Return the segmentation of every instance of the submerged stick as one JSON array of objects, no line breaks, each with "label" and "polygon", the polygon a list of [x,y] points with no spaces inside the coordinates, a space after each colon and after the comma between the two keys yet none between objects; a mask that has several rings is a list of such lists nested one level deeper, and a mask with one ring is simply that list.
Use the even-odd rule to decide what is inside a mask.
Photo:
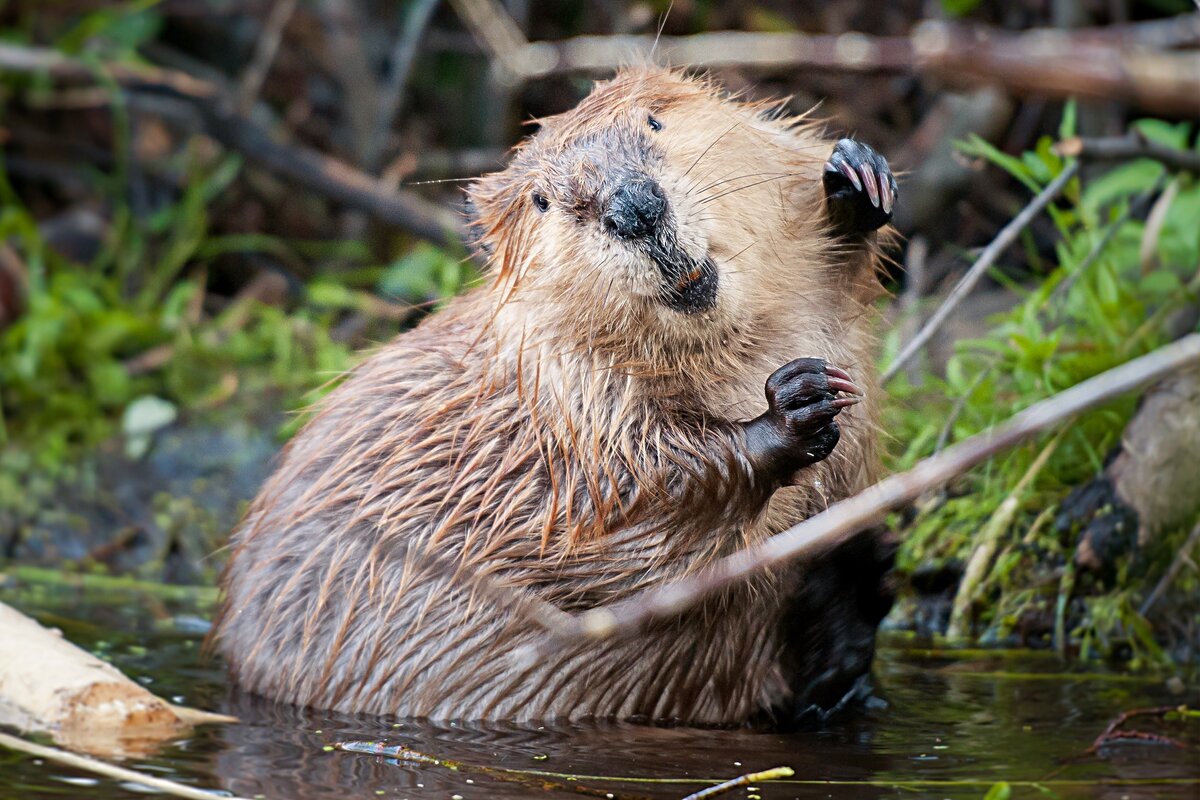
[{"label": "submerged stick", "polygon": [[1025,409],[1007,421],[924,460],[910,470],[892,476],[767,540],[723,559],[710,568],[689,577],[639,593],[619,603],[595,608],[573,617],[570,630],[558,635],[548,634],[538,646],[538,655],[545,655],[575,643],[632,634],[653,621],[673,617],[707,597],[759,571],[838,544],[867,527],[882,520],[884,514],[963,473],[1001,451],[1104,402],[1166,376],[1191,363],[1200,362],[1200,334],[1192,334],[1155,351],[1093,377]]},{"label": "submerged stick", "polygon": [[883,373],[881,383],[886,385],[913,356],[923,348],[954,310],[973,289],[986,272],[1042,210],[1059,195],[1068,182],[1078,172],[1079,162],[1072,162],[1023,209],[1014,219],[1007,224],[984,250],[936,311],[914,337],[905,346]]},{"label": "submerged stick", "polygon": [[151,788],[168,795],[196,800],[248,800],[234,795],[199,789],[169,780],[145,774],[56,748],[39,745],[0,732],[0,746],[87,772]]},{"label": "submerged stick", "polygon": [[728,792],[735,788],[755,783],[791,777],[795,774],[793,769],[789,767],[777,767],[762,771],[743,775],[688,795],[682,800],[705,800]]}]

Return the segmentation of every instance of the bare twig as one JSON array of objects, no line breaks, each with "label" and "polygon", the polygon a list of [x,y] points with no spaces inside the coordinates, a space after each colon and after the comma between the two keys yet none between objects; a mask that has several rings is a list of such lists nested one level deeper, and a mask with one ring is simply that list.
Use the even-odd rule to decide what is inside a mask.
[{"label": "bare twig", "polygon": [[1012,221],[1005,226],[983,252],[913,339],[904,347],[882,375],[881,382],[885,384],[893,379],[903,365],[923,348],[959,304],[973,289],[986,272],[1020,233],[1062,190],[1075,175],[1079,168],[1078,162],[1072,162],[1024,208]]},{"label": "bare twig", "polygon": [[[900,341],[906,341],[912,338],[921,326],[921,303],[926,293],[926,268],[929,249],[927,240],[923,235],[917,234],[910,240],[905,261],[905,288],[898,300],[898,331]],[[915,386],[920,380],[919,372],[914,364],[908,373],[909,382]]]},{"label": "bare twig", "polygon": [[299,0],[275,0],[258,38],[252,58],[242,74],[237,91],[236,108],[241,115],[249,114],[257,100],[263,84],[277,53],[282,37],[282,32],[294,14]]},{"label": "bare twig", "polygon": [[1083,755],[1097,755],[1104,746],[1123,740],[1131,740],[1164,745],[1186,750],[1190,747],[1185,743],[1164,735],[1140,731],[1123,729],[1122,726],[1133,717],[1153,716],[1162,719],[1166,714],[1178,710],[1178,706],[1162,706],[1158,707],[1132,709],[1123,712],[1111,721]]},{"label": "bare twig", "polygon": [[513,83],[549,72],[554,63],[552,50],[544,43],[529,43],[517,23],[496,0],[450,0],[455,11],[479,43],[494,57],[507,81]]},{"label": "bare twig", "polygon": [[935,443],[933,453],[936,454],[942,451],[950,441],[954,427],[976,389],[991,375],[997,365],[993,360],[973,378],[971,382],[954,404],[950,411]]},{"label": "bare twig", "polygon": [[325,41],[331,60],[329,66],[336,77],[342,92],[339,114],[344,118],[349,129],[351,142],[347,156],[360,166],[365,166],[377,114],[379,82],[364,45],[365,31],[368,24],[363,3],[356,0],[318,0],[316,7],[324,24]]},{"label": "bare twig", "polygon": [[[920,24],[914,36],[917,72],[955,85],[1000,84],[1013,94],[1049,97],[1072,97],[1124,102],[1162,114],[1200,115],[1200,52],[1167,53],[1110,41],[1079,31],[1034,30],[1016,34],[993,30],[984,31],[937,22]],[[1196,15],[1186,15],[1172,21],[1194,33],[1198,25]]]},{"label": "bare twig", "polygon": [[1089,251],[1081,263],[1055,287],[1045,305],[1050,305],[1054,300],[1062,298],[1071,291],[1075,284],[1099,259],[1105,250],[1126,223],[1131,219],[1144,213],[1155,195],[1159,192],[1163,185],[1163,179],[1161,176],[1150,188],[1136,198],[1130,201],[1120,215],[1107,228],[1101,237]]},{"label": "bare twig", "polygon": [[682,800],[707,800],[742,786],[747,786],[751,784],[791,777],[795,774],[793,769],[789,767],[775,767],[767,770],[746,774],[688,795]]},{"label": "bare twig", "polygon": [[[339,203],[365,211],[380,220],[442,245],[461,243],[461,222],[453,212],[406,190],[390,190],[374,178],[347,163],[300,144],[283,144],[253,121],[236,113],[232,101],[212,84],[172,70],[109,64],[105,68],[110,76],[131,93],[130,104],[146,112],[161,115],[166,121],[199,131],[275,175]],[[48,49],[0,44],[0,73],[46,74],[59,81],[93,83],[96,78],[94,67]]]},{"label": "bare twig", "polygon": [[390,67],[388,77],[380,89],[375,121],[363,160],[363,167],[373,171],[377,168],[386,143],[388,133],[399,116],[403,105],[405,88],[418,51],[421,38],[440,0],[416,0],[408,7],[404,20],[402,30],[390,54]]},{"label": "bare twig", "polygon": [[1177,576],[1185,564],[1194,564],[1190,559],[1190,555],[1200,542],[1200,523],[1197,523],[1184,543],[1180,548],[1171,564],[1139,609],[1139,614],[1143,616],[1147,614]]},{"label": "bare twig", "polygon": [[1200,334],[1192,334],[1156,351],[1112,369],[1031,406],[1005,422],[922,461],[911,470],[890,477],[767,540],[725,558],[706,570],[672,583],[647,590],[614,605],[599,607],[572,617],[572,626],[542,640],[537,657],[582,640],[598,640],[634,633],[652,621],[672,617],[718,591],[767,568],[833,547],[881,519],[883,515],[1023,440],[1124,393],[1139,388],[1200,359]]},{"label": "bare twig", "polygon": [[220,797],[229,800],[247,800],[232,795],[199,789],[176,782],[145,774],[56,748],[39,745],[0,732],[0,746],[87,772],[150,788],[169,795],[196,800],[215,800]]},{"label": "bare twig", "polygon": [[1187,171],[1200,174],[1200,153],[1167,146],[1147,139],[1134,130],[1123,136],[1100,138],[1073,137],[1059,142],[1054,149],[1061,155],[1095,161],[1126,160],[1145,158],[1156,160],[1174,171]]}]

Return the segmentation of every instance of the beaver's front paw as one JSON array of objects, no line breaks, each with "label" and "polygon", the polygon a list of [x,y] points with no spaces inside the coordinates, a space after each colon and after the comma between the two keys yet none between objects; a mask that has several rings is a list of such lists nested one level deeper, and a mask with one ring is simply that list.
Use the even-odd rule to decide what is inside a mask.
[{"label": "beaver's front paw", "polygon": [[897,185],[885,158],[868,146],[851,139],[841,139],[835,146],[833,153],[825,166],[824,185],[831,222],[839,235],[863,234],[876,230],[891,220],[897,194]]},{"label": "beaver's front paw", "polygon": [[832,452],[839,440],[840,430],[834,419],[844,407],[859,402],[864,395],[846,372],[818,358],[804,358],[795,360],[775,371],[767,380],[765,389],[769,407],[768,412],[745,425],[753,462],[778,480],[784,480],[796,470],[823,460]]}]

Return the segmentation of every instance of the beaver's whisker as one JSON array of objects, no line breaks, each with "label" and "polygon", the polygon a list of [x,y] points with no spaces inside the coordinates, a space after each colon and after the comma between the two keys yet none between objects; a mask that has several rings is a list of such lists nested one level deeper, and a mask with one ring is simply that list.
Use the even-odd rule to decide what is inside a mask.
[{"label": "beaver's whisker", "polygon": [[767,175],[782,177],[793,173],[764,171],[753,173],[745,173],[741,175],[730,178],[724,178],[708,185],[703,188],[702,191],[708,191],[720,185],[747,178],[757,177]]},{"label": "beaver's whisker", "polygon": [[779,175],[746,185],[737,187],[707,198],[701,200],[699,204],[704,205],[728,195],[749,189],[759,185],[784,178],[797,176],[800,173],[786,173]]},{"label": "beaver's whisker", "polygon": [[756,239],[733,255],[726,259],[726,264],[731,262],[743,254],[752,247],[758,244],[759,240]]},{"label": "beaver's whisker", "polygon": [[[711,185],[716,185],[725,180],[731,174],[736,171],[736,169],[725,172],[720,180],[719,178],[716,184],[710,184],[701,187],[698,182],[691,187],[688,192],[688,195],[691,196],[693,192],[704,193]],[[705,180],[712,174],[711,170],[703,176]]]},{"label": "beaver's whisker", "polygon": [[722,133],[712,141],[683,174],[685,178],[691,171],[711,150],[721,139],[743,124],[743,120],[737,120],[733,125]]}]

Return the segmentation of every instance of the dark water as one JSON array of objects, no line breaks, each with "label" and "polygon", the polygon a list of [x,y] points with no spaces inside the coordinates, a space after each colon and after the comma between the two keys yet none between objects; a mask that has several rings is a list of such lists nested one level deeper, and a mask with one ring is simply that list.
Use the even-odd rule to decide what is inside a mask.
[{"label": "dark water", "polygon": [[[1191,751],[1143,742],[1118,743],[1088,757],[1085,752],[1110,719],[1125,709],[1168,704],[1200,705],[1195,687],[1173,696],[1161,682],[1113,674],[1062,675],[1059,663],[1049,654],[925,651],[893,641],[884,644],[877,670],[878,693],[885,702],[825,731],[793,734],[655,728],[613,724],[519,728],[507,726],[437,726],[386,719],[356,718],[284,709],[230,693],[219,666],[200,659],[201,623],[186,607],[134,595],[118,598],[7,590],[0,598],[63,630],[71,640],[100,653],[168,699],[238,715],[240,724],[204,728],[148,758],[131,759],[126,766],[195,786],[273,800],[320,798],[463,798],[681,798],[710,782],[776,766],[792,766],[796,778],[734,789],[723,798],[982,798],[995,781],[1009,781],[1013,797],[1110,798],[1200,798],[1200,721],[1168,723],[1136,720],[1129,725],[1191,741]],[[0,750],[0,798],[134,798],[145,795],[117,783]],[[345,740],[382,740],[456,763],[450,768],[325,749]]]}]

